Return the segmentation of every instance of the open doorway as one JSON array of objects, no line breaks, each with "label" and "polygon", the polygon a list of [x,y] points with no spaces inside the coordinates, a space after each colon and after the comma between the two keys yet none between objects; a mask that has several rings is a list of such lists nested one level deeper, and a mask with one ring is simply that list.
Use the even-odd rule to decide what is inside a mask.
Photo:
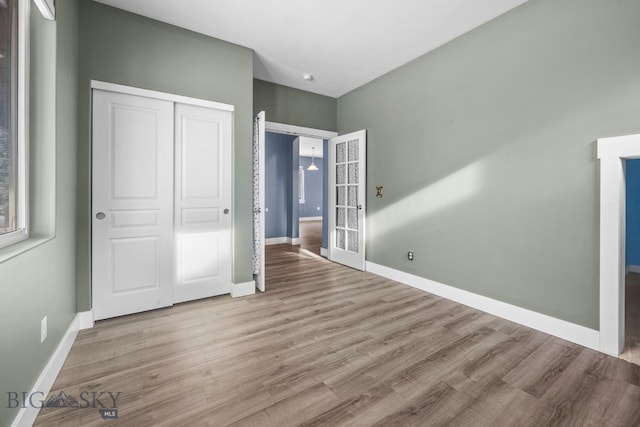
[{"label": "open doorway", "polygon": [[625,324],[628,319],[625,315],[626,293],[625,278],[627,270],[626,251],[626,205],[627,201],[625,168],[629,160],[640,159],[640,134],[597,139],[597,156],[600,161],[600,258],[599,266],[600,274],[600,351],[615,356],[622,354],[625,349]]},{"label": "open doorway", "polygon": [[[338,134],[334,132],[268,122],[266,122],[265,163],[265,245],[285,244],[295,245],[319,255],[326,256],[327,238],[327,222],[322,220],[327,217],[327,202],[326,197],[327,185],[326,160],[327,140]],[[308,170],[312,162],[317,170]]]},{"label": "open doorway", "polygon": [[327,170],[324,164],[327,141],[319,138],[300,136],[298,140],[299,147],[298,168],[298,194],[299,230],[300,248],[321,256],[323,244],[323,226],[325,222],[324,214],[326,210],[325,203],[327,188]]},{"label": "open doorway", "polygon": [[625,209],[625,274],[625,341],[623,350],[620,356],[623,359],[635,364],[640,364],[640,159],[630,159],[626,161],[625,174],[625,193],[626,198]]}]

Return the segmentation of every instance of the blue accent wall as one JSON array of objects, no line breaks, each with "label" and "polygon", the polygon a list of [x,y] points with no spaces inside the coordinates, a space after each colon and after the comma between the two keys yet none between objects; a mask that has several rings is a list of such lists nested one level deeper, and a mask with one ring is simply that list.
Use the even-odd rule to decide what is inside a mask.
[{"label": "blue accent wall", "polygon": [[626,163],[626,265],[633,265],[640,266],[640,160],[627,160]]},{"label": "blue accent wall", "polygon": [[293,142],[296,136],[271,133],[267,132],[265,142],[265,206],[267,210],[265,214],[265,237],[270,238],[290,236],[290,213],[292,208],[291,191],[292,186],[291,175],[293,152]]},{"label": "blue accent wall", "polygon": [[324,172],[323,159],[315,159],[315,163],[318,168],[318,171],[312,171],[306,170],[312,162],[312,157],[299,157],[299,166],[303,167],[305,171],[304,176],[304,183],[305,203],[299,205],[299,214],[300,218],[311,217],[322,217],[323,201],[323,178]]}]

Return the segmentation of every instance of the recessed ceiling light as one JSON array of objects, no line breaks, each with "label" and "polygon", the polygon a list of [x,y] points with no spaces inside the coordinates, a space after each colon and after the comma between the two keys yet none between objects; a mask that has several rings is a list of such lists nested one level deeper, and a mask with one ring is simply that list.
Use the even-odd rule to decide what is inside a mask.
[{"label": "recessed ceiling light", "polygon": [[312,81],[314,79],[313,75],[309,74],[310,73],[306,73],[302,75],[303,79],[307,81]]}]

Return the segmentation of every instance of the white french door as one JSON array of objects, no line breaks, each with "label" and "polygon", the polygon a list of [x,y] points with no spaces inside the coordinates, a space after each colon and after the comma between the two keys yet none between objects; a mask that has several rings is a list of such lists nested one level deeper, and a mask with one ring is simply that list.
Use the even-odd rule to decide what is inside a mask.
[{"label": "white french door", "polygon": [[360,131],[335,137],[329,140],[329,187],[328,256],[330,260],[360,270],[365,270],[365,228],[366,206],[366,130]]},{"label": "white french door", "polygon": [[175,110],[175,205],[176,279],[174,294],[175,303],[229,293],[231,289],[231,235],[232,225],[230,208],[232,200],[231,171],[232,157],[230,141],[232,136],[232,112],[176,103]]},{"label": "white french door", "polygon": [[94,318],[101,319],[169,306],[175,303],[229,293],[232,279],[232,160],[233,114],[231,109],[193,105],[131,93],[93,89],[92,280]]},{"label": "white french door", "polygon": [[172,305],[174,272],[173,257],[173,108],[172,102],[96,90],[93,94],[93,212],[92,269],[94,317],[101,319]]},{"label": "white french door", "polygon": [[254,119],[253,160],[253,216],[254,238],[254,249],[253,270],[256,286],[260,291],[264,292],[266,288],[265,285],[265,147],[266,131],[265,112],[261,111]]}]

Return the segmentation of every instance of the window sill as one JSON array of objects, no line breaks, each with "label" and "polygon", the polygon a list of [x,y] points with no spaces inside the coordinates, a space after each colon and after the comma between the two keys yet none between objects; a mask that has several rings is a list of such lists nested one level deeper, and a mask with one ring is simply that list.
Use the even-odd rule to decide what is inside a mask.
[{"label": "window sill", "polygon": [[5,262],[22,254],[31,250],[53,239],[55,237],[47,234],[46,236],[40,235],[33,235],[25,240],[18,242],[6,247],[0,249],[0,264]]}]

